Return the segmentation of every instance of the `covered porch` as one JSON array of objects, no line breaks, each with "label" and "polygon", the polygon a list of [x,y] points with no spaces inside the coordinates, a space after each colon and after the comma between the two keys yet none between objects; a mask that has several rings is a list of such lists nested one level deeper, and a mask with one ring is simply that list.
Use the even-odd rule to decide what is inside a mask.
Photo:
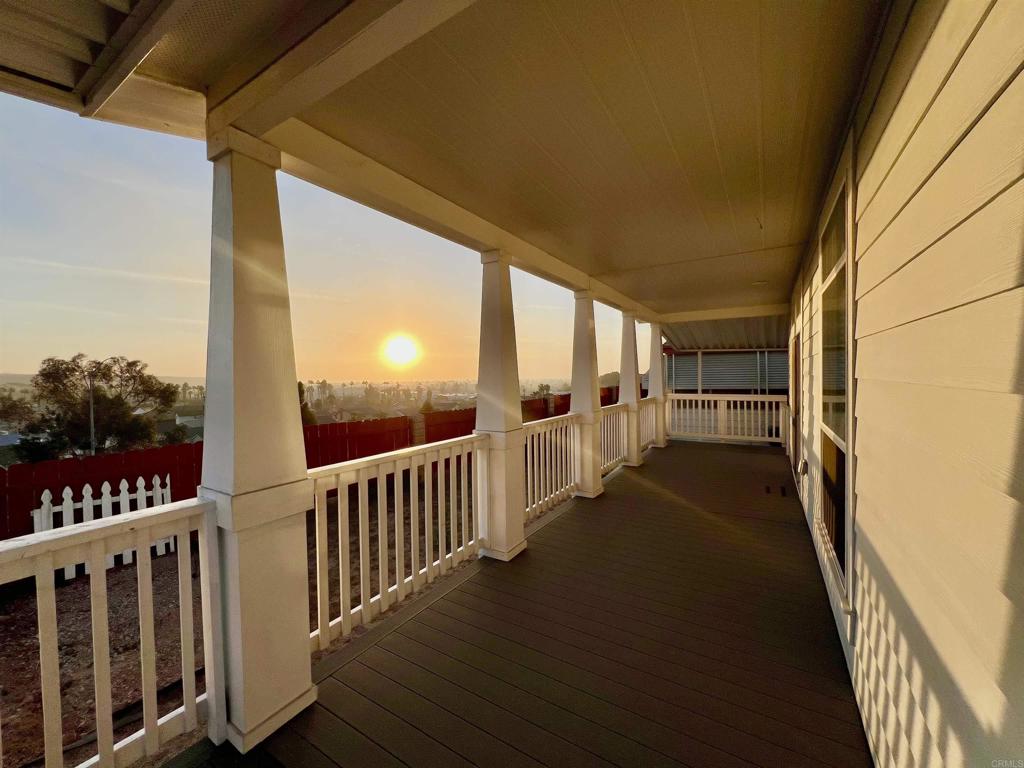
[{"label": "covered porch", "polygon": [[[86,115],[203,140],[214,169],[204,464],[196,498],[0,544],[0,582],[35,579],[46,767],[66,764],[54,570],[88,567],[95,677],[95,752],[82,765],[124,766],[165,755],[186,732],[210,735],[181,765],[246,760],[294,765],[619,764],[806,766],[1016,764],[1024,753],[1021,673],[1021,352],[1022,3],[930,0],[817,3],[438,0],[253,2],[230,14],[221,0],[29,0],[0,17],[25,44],[0,54],[0,89]],[[277,186],[281,173],[301,179],[480,253],[481,283],[478,387],[474,434],[308,471],[303,455],[287,267]],[[511,269],[549,280],[574,294],[570,413],[523,424]],[[113,728],[105,562],[137,551],[142,725],[128,734]],[[158,696],[151,548],[174,538],[182,605],[201,592],[202,615],[180,612],[181,706],[167,712]],[[707,389],[706,351],[783,353],[788,361],[788,396]],[[600,302],[622,312],[618,403],[601,405],[593,305]],[[696,355],[696,391],[672,392],[666,375],[663,342]],[[88,20],[95,22],[86,63],[62,54]],[[651,325],[650,349],[637,348],[637,323]],[[977,412],[962,424],[935,414]]]},{"label": "covered porch", "polygon": [[[779,449],[756,446],[677,442],[650,454],[642,468],[614,473],[598,500],[567,500],[528,528],[528,550],[509,563],[475,559],[406,604],[367,633],[313,665],[319,700],[259,746],[247,760],[284,766],[455,765],[512,765],[867,766],[871,763],[854,696],[787,459]],[[228,765],[233,758],[205,743],[182,755],[173,765]]]}]

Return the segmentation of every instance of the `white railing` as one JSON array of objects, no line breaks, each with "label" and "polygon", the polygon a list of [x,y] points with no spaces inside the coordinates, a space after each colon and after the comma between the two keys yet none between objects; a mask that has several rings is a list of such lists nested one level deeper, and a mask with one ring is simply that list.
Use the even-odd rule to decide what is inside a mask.
[{"label": "white railing", "polygon": [[624,461],[627,450],[628,405],[623,403],[601,407],[601,468],[602,474],[606,474],[614,469]]},{"label": "white railing", "polygon": [[530,422],[524,424],[526,475],[526,523],[530,521],[572,495],[577,487],[576,465],[578,446],[578,416],[573,413]]},{"label": "white railing", "polygon": [[[79,765],[125,766],[145,756],[152,755],[174,737],[197,728],[200,718],[206,717],[211,738],[218,743],[225,739],[226,718],[216,518],[213,503],[193,499],[33,534],[0,542],[0,585],[34,577],[37,611],[45,767],[64,766],[61,685],[55,581],[55,570],[86,564],[89,568],[95,712],[96,755]],[[106,564],[111,556],[128,550],[135,550],[139,615],[139,660],[142,688],[142,728],[115,743]],[[183,705],[161,717],[158,712],[157,651],[153,596],[152,549],[157,541],[176,538],[179,603],[179,619]],[[196,695],[196,663],[194,646],[191,533],[197,532],[200,570],[205,693]]]},{"label": "white railing", "polygon": [[705,395],[671,394],[668,398],[667,432],[673,437],[718,439],[727,441],[783,443],[786,433],[786,397],[771,395]]},{"label": "white railing", "polygon": [[[317,627],[310,635],[312,648],[327,648],[333,638],[350,635],[352,628],[366,623],[478,551],[478,522],[484,518],[486,501],[485,478],[488,444],[487,435],[471,435],[317,468],[309,471],[315,491]],[[332,587],[329,554],[338,550],[338,584]],[[376,516],[371,513],[371,498],[375,498]],[[337,610],[332,607],[332,593],[337,599]]]},{"label": "white railing", "polygon": [[656,421],[658,404],[656,399],[652,397],[643,398],[639,403],[638,412],[638,422],[640,445],[642,451],[653,445],[656,435]]},{"label": "white railing", "polygon": [[[114,495],[109,481],[101,485],[99,496],[95,498],[91,484],[85,484],[82,489],[80,501],[74,501],[74,491],[70,486],[63,489],[61,502],[55,503],[51,492],[47,489],[41,494],[40,507],[31,511],[34,532],[38,533],[100,518],[107,518],[113,515],[142,510],[171,502],[170,476],[166,474],[162,483],[159,475],[153,475],[151,489],[147,489],[145,479],[138,476],[133,492],[126,478],[120,481],[118,493]],[[157,556],[161,556],[174,549],[174,542],[170,539],[160,539],[155,546]],[[128,549],[118,554],[119,564],[131,564],[134,550]],[[77,575],[78,565],[67,565],[64,570],[64,578],[70,580]],[[107,569],[115,566],[115,554],[107,557]],[[85,563],[84,572],[88,574],[89,566]]]}]

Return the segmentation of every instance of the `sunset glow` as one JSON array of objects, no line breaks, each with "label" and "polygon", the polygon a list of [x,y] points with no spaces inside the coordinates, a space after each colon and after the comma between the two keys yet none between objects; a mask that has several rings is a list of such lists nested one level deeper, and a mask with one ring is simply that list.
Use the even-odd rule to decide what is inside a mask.
[{"label": "sunset glow", "polygon": [[404,369],[414,365],[422,358],[422,352],[419,343],[411,336],[401,333],[397,333],[388,337],[381,346],[381,357],[387,365],[395,369]]}]

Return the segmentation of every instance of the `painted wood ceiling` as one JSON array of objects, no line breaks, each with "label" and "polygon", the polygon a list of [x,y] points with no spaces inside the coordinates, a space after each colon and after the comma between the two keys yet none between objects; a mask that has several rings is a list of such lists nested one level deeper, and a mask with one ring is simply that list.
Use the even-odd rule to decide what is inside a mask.
[{"label": "painted wood ceiling", "polygon": [[658,311],[665,312],[786,302],[810,231],[884,7],[883,1],[833,2],[809,0],[682,2],[675,0],[520,0],[481,0],[300,115],[305,122]]}]

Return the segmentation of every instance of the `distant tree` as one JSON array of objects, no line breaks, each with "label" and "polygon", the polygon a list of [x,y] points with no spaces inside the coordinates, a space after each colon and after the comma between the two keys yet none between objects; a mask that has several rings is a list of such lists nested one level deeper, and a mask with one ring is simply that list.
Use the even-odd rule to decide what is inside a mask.
[{"label": "distant tree", "polygon": [[546,396],[551,393],[551,388],[549,384],[545,383],[540,383],[537,387],[533,394],[534,397],[541,397]]},{"label": "distant tree", "polygon": [[205,401],[206,390],[204,385],[196,385],[193,389],[196,398],[201,401]]},{"label": "distant tree", "polygon": [[164,383],[146,371],[146,363],[116,356],[102,361],[87,360],[83,353],[68,359],[46,358],[33,378],[35,397],[32,415],[21,419],[19,425],[25,436],[17,448],[20,458],[30,461],[91,452],[93,427],[95,432],[95,449],[98,454],[110,450],[126,450],[154,445],[156,441],[154,414],[175,404],[179,390],[176,385]]},{"label": "distant tree", "polygon": [[317,424],[317,419],[306,398],[306,388],[302,381],[297,382],[301,421],[304,426]]},{"label": "distant tree", "polygon": [[326,400],[329,396],[333,394],[333,388],[324,378],[317,383],[318,400]]},{"label": "distant tree", "polygon": [[161,435],[160,442],[165,445],[175,445],[183,443],[187,441],[189,435],[187,427],[182,424],[177,424]]},{"label": "distant tree", "polygon": [[187,382],[183,382],[180,387],[181,393],[180,397],[182,402],[187,402],[190,400],[192,392],[191,391],[191,387]]},{"label": "distant tree", "polygon": [[31,404],[27,399],[15,397],[10,389],[4,389],[0,394],[0,422],[18,426],[25,424],[33,417],[34,413]]}]

